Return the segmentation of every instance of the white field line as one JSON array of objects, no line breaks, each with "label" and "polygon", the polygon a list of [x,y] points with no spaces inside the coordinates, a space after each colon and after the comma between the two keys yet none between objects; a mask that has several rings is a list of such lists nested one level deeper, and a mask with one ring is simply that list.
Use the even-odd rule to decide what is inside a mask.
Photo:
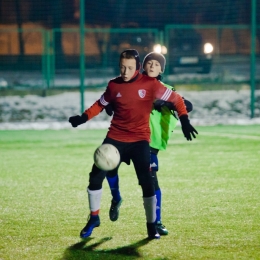
[{"label": "white field line", "polygon": [[[55,129],[53,130],[69,129],[73,130],[69,122],[25,122],[17,123],[19,122],[15,123],[0,123],[0,130],[38,130]],[[256,140],[260,141],[260,136],[249,135],[239,134],[226,133],[214,132],[206,132],[202,131],[204,132],[199,132],[199,133],[198,137],[202,139],[203,135],[211,136],[216,136],[237,139],[241,139]],[[93,129],[108,129],[108,128],[110,124],[108,121],[95,121],[91,122],[91,121],[86,124],[84,124],[76,128],[76,130]],[[182,134],[182,131],[178,128],[174,130],[173,134],[174,136],[174,133],[178,134]]]},{"label": "white field line", "polygon": [[[0,123],[0,130],[45,130],[50,129],[55,130],[68,129],[72,130],[74,129],[69,122],[21,122],[11,123],[5,122],[7,123]],[[89,129],[106,129],[109,127],[110,123],[107,121],[95,121],[91,122],[91,121],[85,124],[81,125],[80,126],[76,128],[76,130]]]},{"label": "white field line", "polygon": [[231,138],[236,139],[247,139],[256,140],[260,141],[260,136],[247,135],[241,134],[224,133],[214,132],[203,132],[205,131],[199,133],[200,136],[206,135],[209,136],[215,136]]},{"label": "white field line", "polygon": [[[214,132],[209,132],[203,131],[201,132],[199,131],[198,137],[201,138],[206,135],[207,136],[214,136],[230,138],[237,139],[245,139],[256,140],[260,141],[260,136],[249,135],[239,134],[226,133]],[[174,136],[174,133],[178,134],[182,134],[182,131],[178,129],[175,129],[173,133]]]}]

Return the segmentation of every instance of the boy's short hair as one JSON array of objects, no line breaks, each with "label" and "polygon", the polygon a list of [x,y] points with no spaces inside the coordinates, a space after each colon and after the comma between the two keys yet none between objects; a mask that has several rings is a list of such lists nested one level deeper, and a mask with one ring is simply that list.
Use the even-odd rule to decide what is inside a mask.
[{"label": "boy's short hair", "polygon": [[153,52],[149,52],[151,53],[148,53],[145,57],[143,61],[143,70],[145,65],[148,61],[153,60],[155,60],[159,62],[161,66],[162,73],[164,72],[165,68],[166,60],[164,56],[165,55],[163,55],[159,53]]},{"label": "boy's short hair", "polygon": [[136,70],[139,70],[140,68],[140,57],[138,51],[134,49],[126,49],[128,50],[124,50],[120,55],[120,59],[119,61],[120,63],[121,59],[125,58],[126,59],[135,59],[136,61]]}]

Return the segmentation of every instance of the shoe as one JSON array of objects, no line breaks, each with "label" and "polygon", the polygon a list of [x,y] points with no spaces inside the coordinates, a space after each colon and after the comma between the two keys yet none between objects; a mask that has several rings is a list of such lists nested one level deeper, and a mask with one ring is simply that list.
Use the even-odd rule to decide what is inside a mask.
[{"label": "shoe", "polygon": [[119,211],[122,201],[123,201],[121,197],[121,200],[118,202],[117,202],[112,199],[111,204],[111,206],[109,212],[109,216],[111,221],[116,221],[118,219],[119,215]]},{"label": "shoe", "polygon": [[155,223],[147,223],[147,228],[148,238],[151,239],[160,239],[160,234],[157,232]]},{"label": "shoe", "polygon": [[99,227],[100,225],[100,219],[98,215],[96,216],[89,216],[88,221],[85,227],[81,230],[80,235],[80,237],[84,239],[85,238],[89,237],[90,236],[92,232],[95,227]]},{"label": "shoe", "polygon": [[168,235],[168,231],[165,226],[160,222],[162,221],[157,221],[159,222],[155,222],[157,223],[155,224],[157,232],[161,235]]}]

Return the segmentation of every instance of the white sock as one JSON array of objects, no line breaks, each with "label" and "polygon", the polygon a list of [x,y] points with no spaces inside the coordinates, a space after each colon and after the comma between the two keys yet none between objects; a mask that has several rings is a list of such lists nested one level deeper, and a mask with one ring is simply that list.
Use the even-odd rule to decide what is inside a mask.
[{"label": "white sock", "polygon": [[157,200],[155,195],[151,197],[143,197],[143,203],[145,211],[147,223],[154,223],[156,219],[156,204]]},{"label": "white sock", "polygon": [[102,189],[98,190],[90,190],[87,188],[88,197],[89,201],[89,207],[91,212],[95,212],[100,209],[101,199],[102,193]]}]

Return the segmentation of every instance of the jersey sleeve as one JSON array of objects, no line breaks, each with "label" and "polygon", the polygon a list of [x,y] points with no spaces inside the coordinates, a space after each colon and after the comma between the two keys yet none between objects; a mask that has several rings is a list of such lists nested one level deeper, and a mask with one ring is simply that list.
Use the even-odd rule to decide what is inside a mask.
[{"label": "jersey sleeve", "polygon": [[111,101],[111,95],[112,97],[111,92],[111,87],[110,89],[111,84],[109,83],[106,89],[106,90],[101,97],[100,100],[99,100],[103,107],[107,106]]},{"label": "jersey sleeve", "polygon": [[100,102],[100,100],[97,100],[90,108],[86,109],[84,113],[88,116],[88,120],[89,120],[99,114],[103,109],[104,108]]},{"label": "jersey sleeve", "polygon": [[89,120],[99,114],[104,108],[106,106],[110,103],[106,100],[109,100],[109,102],[111,98],[109,87],[107,87],[106,91],[101,95],[100,99],[95,102],[91,107],[84,111],[86,112],[83,113],[87,114]]},{"label": "jersey sleeve", "polygon": [[159,81],[156,85],[155,98],[158,99],[168,101],[172,103],[175,107],[179,117],[183,115],[188,115],[184,101],[181,95],[180,95],[176,92],[166,87],[162,84]]}]

